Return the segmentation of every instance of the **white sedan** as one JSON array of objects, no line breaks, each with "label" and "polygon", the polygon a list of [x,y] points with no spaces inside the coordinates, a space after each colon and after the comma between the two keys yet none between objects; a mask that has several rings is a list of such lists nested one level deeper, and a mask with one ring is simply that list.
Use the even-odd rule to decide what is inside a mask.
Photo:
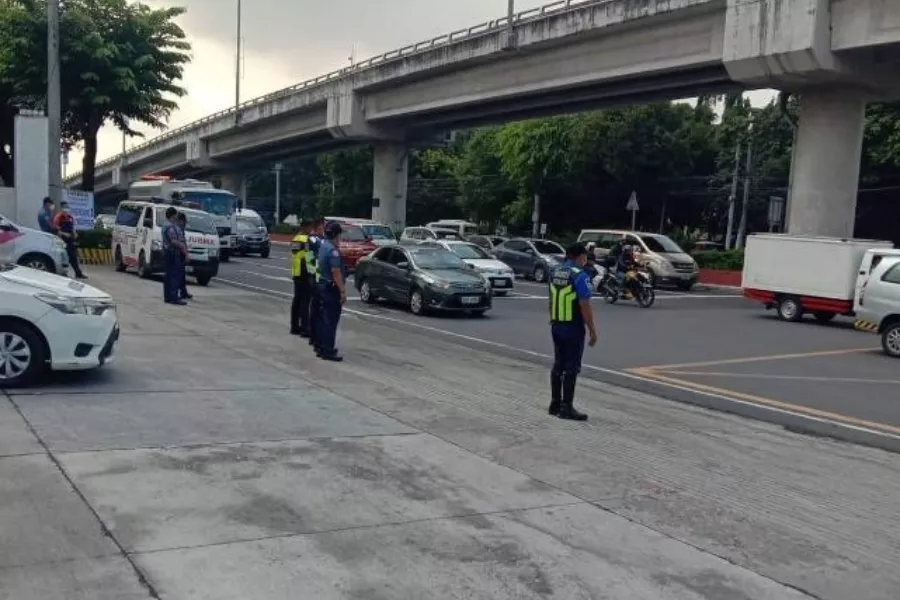
[{"label": "white sedan", "polygon": [[493,291],[494,295],[503,296],[514,289],[515,276],[513,271],[509,266],[490,255],[487,251],[475,244],[469,242],[453,240],[424,241],[424,244],[440,246],[452,252],[479,272],[486,280]]},{"label": "white sedan", "polygon": [[0,266],[0,388],[22,387],[33,383],[48,370],[85,370],[99,367],[110,361],[120,333],[115,304],[110,296],[98,289],[70,279],[30,268],[7,264]]}]

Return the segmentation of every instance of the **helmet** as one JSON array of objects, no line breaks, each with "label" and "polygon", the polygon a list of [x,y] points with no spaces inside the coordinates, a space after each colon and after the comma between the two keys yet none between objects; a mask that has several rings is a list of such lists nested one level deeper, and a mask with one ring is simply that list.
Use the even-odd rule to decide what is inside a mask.
[{"label": "helmet", "polygon": [[327,239],[332,239],[338,236],[342,233],[341,225],[337,222],[332,221],[325,224],[324,233]]}]

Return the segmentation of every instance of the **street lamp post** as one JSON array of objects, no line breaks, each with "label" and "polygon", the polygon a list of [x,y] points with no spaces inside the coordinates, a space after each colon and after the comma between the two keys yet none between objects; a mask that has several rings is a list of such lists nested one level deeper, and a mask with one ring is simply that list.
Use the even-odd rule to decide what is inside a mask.
[{"label": "street lamp post", "polygon": [[515,45],[514,30],[515,4],[515,0],[508,0],[508,5],[506,37],[507,37],[506,44],[507,48],[513,48]]},{"label": "street lamp post", "polygon": [[241,0],[237,0],[236,29],[236,52],[235,75],[235,125],[238,125],[240,121],[239,113],[240,99],[241,65],[242,12]]},{"label": "street lamp post", "polygon": [[57,206],[62,198],[61,111],[60,72],[59,43],[59,16],[60,0],[47,0],[47,18],[48,28],[47,43],[48,59],[47,102],[48,132],[48,169],[49,196]]},{"label": "street lamp post", "polygon": [[273,170],[275,177],[275,212],[276,224],[282,222],[280,221],[281,179],[281,174],[283,170],[283,164],[279,162],[274,165]]}]

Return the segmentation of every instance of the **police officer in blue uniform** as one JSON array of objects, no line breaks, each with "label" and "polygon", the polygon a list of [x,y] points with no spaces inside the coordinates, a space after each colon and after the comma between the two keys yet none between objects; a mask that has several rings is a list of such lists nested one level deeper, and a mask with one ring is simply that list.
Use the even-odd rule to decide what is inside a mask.
[{"label": "police officer in blue uniform", "polygon": [[318,291],[320,302],[320,314],[316,333],[318,340],[318,356],[325,360],[339,362],[343,360],[335,346],[337,330],[343,306],[347,299],[345,283],[346,279],[339,248],[342,229],[337,222],[329,222],[324,229],[325,239],[320,246],[317,264],[318,268]]},{"label": "police officer in blue uniform", "polygon": [[162,245],[165,271],[163,283],[164,291],[164,299],[167,304],[186,305],[185,301],[179,298],[179,292],[182,268],[182,260],[186,253],[186,245],[181,241],[176,219],[178,210],[171,206],[166,209],[165,215],[168,222],[162,229]]},{"label": "police officer in blue uniform", "polygon": [[309,345],[313,346],[318,355],[320,349],[319,338],[317,332],[319,327],[321,300],[318,289],[318,274],[319,270],[318,259],[320,248],[324,235],[324,219],[317,218],[312,221],[312,227],[308,239],[306,249],[308,273],[309,273],[311,294],[309,306]]},{"label": "police officer in blue uniform", "polygon": [[550,279],[550,304],[551,330],[554,347],[554,362],[551,372],[551,402],[548,414],[564,419],[579,421],[587,420],[587,415],[576,410],[573,405],[577,377],[580,372],[585,341],[585,328],[589,335],[588,344],[593,347],[597,340],[591,304],[591,292],[589,278],[584,269],[587,258],[587,250],[583,244],[574,244],[567,249],[567,260],[552,271]]}]

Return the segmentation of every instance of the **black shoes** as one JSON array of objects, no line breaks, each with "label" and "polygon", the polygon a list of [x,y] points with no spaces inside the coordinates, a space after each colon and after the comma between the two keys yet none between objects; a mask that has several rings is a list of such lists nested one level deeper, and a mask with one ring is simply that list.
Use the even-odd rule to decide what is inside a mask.
[{"label": "black shoes", "polygon": [[563,377],[562,375],[556,375],[551,373],[551,394],[553,399],[549,408],[549,414],[565,420],[582,421],[588,420],[588,416],[575,409],[573,405],[574,399],[574,394],[577,380],[576,376]]},{"label": "black shoes", "polygon": [[551,371],[551,396],[552,400],[548,410],[549,415],[554,416],[559,416],[562,393],[562,375]]}]

